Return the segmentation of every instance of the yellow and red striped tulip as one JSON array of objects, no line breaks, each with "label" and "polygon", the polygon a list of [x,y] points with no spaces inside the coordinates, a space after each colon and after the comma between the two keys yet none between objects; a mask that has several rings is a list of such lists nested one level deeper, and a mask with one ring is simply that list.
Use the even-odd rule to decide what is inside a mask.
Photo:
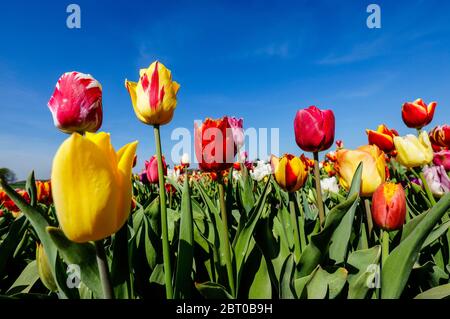
[{"label": "yellow and red striped tulip", "polygon": [[334,167],[339,175],[339,181],[342,187],[348,191],[351,185],[353,177],[360,162],[364,164],[363,165],[360,196],[371,196],[375,191],[386,179],[386,165],[385,154],[375,145],[364,145],[355,150],[338,150],[336,154],[337,160]]},{"label": "yellow and red striped tulip", "polygon": [[291,154],[286,154],[279,158],[272,155],[271,160],[271,164],[275,179],[279,186],[283,189],[289,192],[294,192],[300,189],[304,184],[307,178],[309,172],[309,168],[308,164],[305,159],[301,157],[297,157]]},{"label": "yellow and red striped tulip", "polygon": [[62,143],[54,157],[51,177],[52,193],[57,215],[62,230],[69,239],[75,242],[81,242],[96,241],[107,237],[118,231],[125,223],[130,213],[132,190],[131,178],[132,170],[132,164],[137,146],[137,142],[129,143],[116,152],[112,147],[109,134],[103,132],[96,134],[87,133],[85,137],[75,133]]},{"label": "yellow and red striped tulip", "polygon": [[157,61],[151,64],[148,68],[140,70],[140,78],[138,83],[126,80],[125,85],[130,95],[135,113],[138,119],[142,122],[149,125],[163,125],[169,123],[172,119],[177,102],[176,96],[180,86],[177,82],[172,81],[171,71],[166,68],[161,62]]}]

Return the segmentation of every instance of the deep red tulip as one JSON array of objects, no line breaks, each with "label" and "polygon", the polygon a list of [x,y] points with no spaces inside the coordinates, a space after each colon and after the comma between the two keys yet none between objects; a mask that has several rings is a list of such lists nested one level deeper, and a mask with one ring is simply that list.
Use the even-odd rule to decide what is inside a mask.
[{"label": "deep red tulip", "polygon": [[103,115],[102,110],[102,88],[99,82],[90,75],[77,72],[68,72],[61,76],[56,85],[55,91],[49,101],[48,106],[52,114],[55,126],[65,133],[70,133],[77,132],[81,133],[86,132],[95,132],[101,127]]},{"label": "deep red tulip", "polygon": [[372,199],[372,215],[374,223],[379,227],[385,230],[397,230],[401,228],[405,222],[406,212],[406,198],[404,190],[401,184],[397,184],[390,182],[386,182],[381,184],[374,193]]},{"label": "deep red tulip", "polygon": [[334,141],[335,127],[335,120],[334,113],[330,110],[321,110],[315,106],[311,106],[306,109],[299,110],[296,115],[294,122],[294,127],[296,142],[297,144],[302,150],[310,152],[317,152],[326,150],[330,148]]},{"label": "deep red tulip", "polygon": [[428,124],[432,121],[437,104],[436,102],[432,102],[427,105],[423,100],[419,98],[413,102],[407,102],[403,104],[402,111],[402,117],[404,122],[408,127],[413,128],[420,129]]},{"label": "deep red tulip", "polygon": [[[158,168],[157,157],[153,155],[150,161],[145,161],[145,172],[146,170],[147,180],[150,182],[148,183],[157,184],[159,181]],[[167,175],[167,166],[164,157],[162,158],[163,162],[163,171],[164,175]]]},{"label": "deep red tulip", "polygon": [[442,125],[435,127],[429,134],[432,145],[435,145],[439,147],[450,148],[450,126],[448,125]]},{"label": "deep red tulip", "polygon": [[389,129],[383,124],[379,125],[376,131],[372,130],[366,130],[368,137],[369,144],[376,145],[383,151],[386,153],[389,153],[396,149],[393,140],[394,137],[399,135],[397,131],[392,129]]},{"label": "deep red tulip", "polygon": [[230,118],[226,116],[220,119],[214,120],[208,118],[199,126],[195,125],[195,149],[196,157],[199,163],[199,168],[204,171],[213,172],[219,172],[231,168],[233,165],[238,148],[239,141],[236,140],[236,130],[242,127],[242,120],[238,121],[234,118]]}]

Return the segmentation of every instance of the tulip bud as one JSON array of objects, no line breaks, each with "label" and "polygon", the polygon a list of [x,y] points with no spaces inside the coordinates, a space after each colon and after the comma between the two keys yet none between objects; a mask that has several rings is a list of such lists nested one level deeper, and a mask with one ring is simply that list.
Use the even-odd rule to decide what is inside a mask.
[{"label": "tulip bud", "polygon": [[368,136],[369,144],[376,145],[384,152],[389,153],[396,149],[393,140],[394,137],[399,135],[396,130],[391,130],[387,128],[384,124],[381,125],[379,125],[376,131],[367,129],[366,132]]},{"label": "tulip bud", "polygon": [[285,154],[283,157],[279,158],[273,155],[272,154],[271,161],[272,171],[274,172],[274,176],[277,183],[281,188],[289,192],[294,192],[300,189],[304,184],[307,178],[309,172],[309,168],[307,164],[301,157],[297,157],[293,155],[289,154]]},{"label": "tulip bud", "polygon": [[125,223],[130,213],[132,190],[131,178],[132,164],[138,142],[129,143],[116,152],[112,147],[109,134],[101,132],[97,134],[87,133],[85,137],[74,132],[59,148],[53,161],[51,181],[52,185],[52,194],[59,223],[67,238],[79,243],[103,239],[117,232]]},{"label": "tulip bud", "polygon": [[199,126],[195,122],[195,152],[201,171],[219,172],[231,168],[233,165],[235,157],[237,153],[239,141],[235,140],[235,138],[240,138],[236,132],[242,129],[242,120],[236,120],[235,118],[226,116],[220,119],[214,120],[208,118]]},{"label": "tulip bud", "polygon": [[48,103],[48,105],[53,117],[54,125],[62,131],[66,133],[70,133],[77,132],[81,133],[86,132],[95,132],[101,127],[103,115],[102,110],[102,88],[99,82],[90,75],[77,72],[69,72],[62,75],[58,81],[54,92]]},{"label": "tulip bud", "polygon": [[38,202],[44,204],[44,205],[48,205],[52,204],[51,187],[51,182],[49,181],[44,182],[40,181],[36,181],[37,197]]},{"label": "tulip bud", "polygon": [[402,117],[405,124],[410,128],[415,128],[420,129],[427,125],[432,121],[437,103],[433,102],[427,105],[423,100],[419,98],[413,102],[407,102],[403,104],[402,111]]},{"label": "tulip bud", "polygon": [[138,119],[142,122],[149,125],[163,125],[169,123],[172,119],[177,102],[176,96],[180,86],[177,82],[172,81],[171,71],[166,68],[162,63],[155,61],[148,68],[140,70],[140,78],[138,83],[125,80],[125,85],[130,95],[135,113]]},{"label": "tulip bud", "polygon": [[445,147],[449,148],[450,146],[450,126],[448,125],[442,125],[434,128],[430,133],[430,140],[432,144],[441,147]]},{"label": "tulip bud", "polygon": [[36,262],[39,276],[44,286],[52,292],[56,292],[58,289],[53,276],[48,259],[43,246],[40,242],[36,246]]},{"label": "tulip bud", "polygon": [[[145,161],[145,169],[147,177],[147,180],[152,184],[156,184],[159,182],[158,165],[157,158],[155,155],[151,157],[150,161]],[[165,177],[167,174],[167,166],[164,157],[162,157],[163,165],[163,171]]]},{"label": "tulip bud", "polygon": [[335,120],[334,113],[330,110],[321,110],[315,106],[311,106],[306,109],[299,110],[296,115],[294,122],[294,127],[296,142],[297,144],[302,150],[310,152],[317,152],[329,149],[333,143],[335,131]]},{"label": "tulip bud", "polygon": [[394,137],[394,142],[396,149],[397,153],[396,160],[401,164],[406,167],[411,168],[431,163],[433,159],[433,151],[427,132],[422,131],[418,138],[414,135],[409,134],[404,137]]},{"label": "tulip bud", "polygon": [[402,185],[389,182],[386,182],[379,186],[372,196],[372,217],[375,224],[382,229],[390,231],[393,230],[397,230],[401,228],[405,221],[406,213],[406,197]]},{"label": "tulip bud", "polygon": [[434,156],[433,163],[437,166],[443,166],[446,171],[450,171],[450,150],[446,150],[435,153]]}]

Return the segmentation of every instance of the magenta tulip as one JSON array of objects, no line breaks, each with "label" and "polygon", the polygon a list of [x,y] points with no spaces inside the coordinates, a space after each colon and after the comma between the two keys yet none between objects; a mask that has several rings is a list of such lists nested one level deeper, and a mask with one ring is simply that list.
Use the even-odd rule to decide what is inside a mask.
[{"label": "magenta tulip", "polygon": [[334,141],[335,127],[335,120],[334,113],[330,110],[321,110],[315,106],[311,106],[306,109],[299,110],[296,115],[294,122],[294,127],[296,142],[301,149],[308,152],[318,152],[326,150],[330,148]]}]

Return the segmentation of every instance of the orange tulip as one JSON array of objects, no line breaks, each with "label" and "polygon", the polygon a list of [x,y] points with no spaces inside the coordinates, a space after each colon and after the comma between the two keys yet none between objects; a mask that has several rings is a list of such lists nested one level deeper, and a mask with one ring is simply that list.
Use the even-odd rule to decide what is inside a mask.
[{"label": "orange tulip", "polygon": [[387,182],[379,186],[373,195],[372,202],[372,216],[374,221],[377,226],[385,230],[396,230],[401,228],[404,223],[406,215],[406,196],[401,184],[398,184]]}]

